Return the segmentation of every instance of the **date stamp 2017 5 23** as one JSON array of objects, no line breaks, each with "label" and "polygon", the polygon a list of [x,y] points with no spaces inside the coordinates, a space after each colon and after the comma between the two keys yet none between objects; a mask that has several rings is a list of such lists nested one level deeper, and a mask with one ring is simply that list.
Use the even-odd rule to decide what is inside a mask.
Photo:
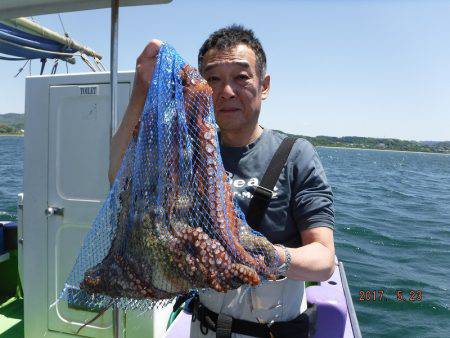
[{"label": "date stamp 2017 5 23", "polygon": [[[423,300],[423,290],[396,290],[394,294],[396,301],[406,302],[404,301],[411,302],[419,302]],[[370,301],[374,302],[381,301],[385,301],[389,299],[384,297],[386,293],[382,288],[378,290],[359,290],[359,296],[358,301],[362,302],[366,302]]]}]

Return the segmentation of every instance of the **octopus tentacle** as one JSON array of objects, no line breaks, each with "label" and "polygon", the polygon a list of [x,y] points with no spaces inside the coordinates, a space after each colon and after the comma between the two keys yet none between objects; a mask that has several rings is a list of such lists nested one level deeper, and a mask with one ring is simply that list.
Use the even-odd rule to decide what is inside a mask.
[{"label": "octopus tentacle", "polygon": [[[222,245],[218,240],[211,238],[199,227],[195,228],[189,227],[182,229],[177,237],[179,239],[174,238],[171,247],[174,251],[179,268],[184,270],[187,277],[200,279],[208,286],[218,291],[223,292],[228,290],[234,285],[245,283],[256,285],[260,283],[259,277],[254,269],[238,263],[233,263],[231,258]],[[184,253],[191,250],[193,254],[188,253]]]}]

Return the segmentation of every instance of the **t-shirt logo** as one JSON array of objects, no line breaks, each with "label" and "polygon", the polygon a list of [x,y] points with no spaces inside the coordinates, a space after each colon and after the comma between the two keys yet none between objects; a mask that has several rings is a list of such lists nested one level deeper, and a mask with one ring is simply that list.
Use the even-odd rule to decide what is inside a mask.
[{"label": "t-shirt logo", "polygon": [[[244,179],[237,176],[232,173],[227,171],[228,182],[230,183],[232,189],[233,197],[237,196],[244,199],[250,199],[254,196],[251,192],[254,187],[259,185],[259,179],[255,177],[249,178]],[[277,198],[278,192],[277,194],[278,189],[275,185],[274,192],[271,199]]]}]

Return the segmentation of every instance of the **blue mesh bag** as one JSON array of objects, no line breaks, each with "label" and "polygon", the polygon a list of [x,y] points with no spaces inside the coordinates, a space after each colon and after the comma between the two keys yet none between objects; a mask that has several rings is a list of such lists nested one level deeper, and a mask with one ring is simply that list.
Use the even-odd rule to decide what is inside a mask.
[{"label": "blue mesh bag", "polygon": [[67,280],[61,297],[73,304],[93,308],[104,308],[113,305],[119,308],[145,310],[165,305],[175,297],[196,288],[211,288],[221,292],[236,288],[243,284],[258,285],[262,280],[275,278],[279,258],[273,245],[264,237],[247,226],[242,212],[233,200],[231,189],[221,158],[210,87],[197,71],[186,63],[171,46],[163,44],[160,50],[144,108],[110,192],[85,239],[75,264]]}]

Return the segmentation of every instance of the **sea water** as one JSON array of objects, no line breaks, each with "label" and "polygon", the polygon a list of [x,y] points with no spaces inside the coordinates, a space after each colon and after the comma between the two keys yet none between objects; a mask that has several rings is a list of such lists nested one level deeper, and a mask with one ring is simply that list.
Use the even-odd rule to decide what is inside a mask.
[{"label": "sea water", "polygon": [[[335,196],[336,221],[335,240],[337,255],[344,265],[363,337],[450,337],[450,155],[331,148],[319,148],[318,151]],[[23,137],[0,137],[0,221],[16,220],[17,193],[22,192],[23,160]]]}]

